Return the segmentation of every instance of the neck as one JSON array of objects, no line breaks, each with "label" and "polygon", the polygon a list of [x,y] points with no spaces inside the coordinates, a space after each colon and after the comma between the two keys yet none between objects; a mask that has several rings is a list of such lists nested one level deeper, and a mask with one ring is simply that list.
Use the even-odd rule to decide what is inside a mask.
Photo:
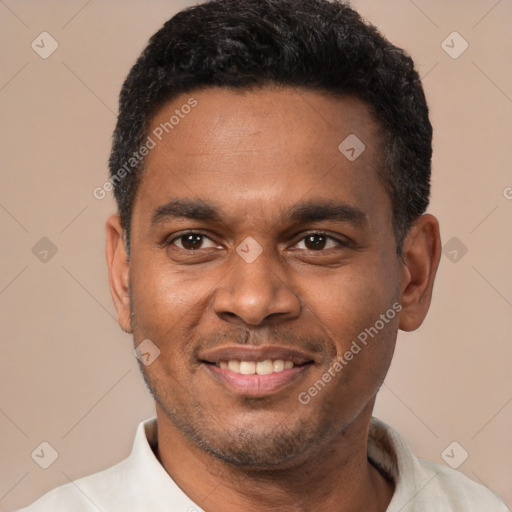
[{"label": "neck", "polygon": [[368,411],[364,410],[337,438],[315,447],[313,453],[308,453],[299,461],[295,461],[286,467],[274,469],[260,469],[235,467],[219,460],[185,437],[157,406],[158,432],[158,458],[178,486],[198,505],[209,512],[271,511],[290,512],[322,510],[328,512],[356,512],[363,510],[370,512],[385,512],[393,494],[393,484],[389,482],[368,462],[367,455],[368,432],[373,404],[369,404]]}]

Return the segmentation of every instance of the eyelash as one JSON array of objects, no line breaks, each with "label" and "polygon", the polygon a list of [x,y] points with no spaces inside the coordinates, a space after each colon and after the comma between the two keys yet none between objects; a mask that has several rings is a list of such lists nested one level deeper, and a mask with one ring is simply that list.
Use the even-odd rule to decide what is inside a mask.
[{"label": "eyelash", "polygon": [[[294,245],[296,245],[302,241],[303,241],[309,236],[315,235],[324,236],[328,240],[336,242],[338,246],[344,248],[349,246],[349,243],[327,234],[327,233],[319,231],[313,231],[307,233],[300,238]],[[189,235],[197,235],[213,242],[213,241],[209,236],[197,231],[189,231],[182,234],[178,236],[168,240],[165,243],[166,246],[170,246],[174,245],[174,242],[183,238]],[[325,252],[335,248],[329,248],[327,249],[319,249],[321,250],[304,249],[310,252]],[[200,251],[202,249],[186,249],[182,247],[177,247],[177,248],[185,251],[190,252]]]}]

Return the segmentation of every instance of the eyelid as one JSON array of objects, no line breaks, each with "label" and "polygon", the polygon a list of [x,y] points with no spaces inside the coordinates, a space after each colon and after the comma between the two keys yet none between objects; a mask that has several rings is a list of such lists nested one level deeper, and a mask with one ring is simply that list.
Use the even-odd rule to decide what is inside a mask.
[{"label": "eyelid", "polygon": [[207,239],[215,244],[220,245],[210,236],[204,233],[199,230],[187,230],[178,234],[174,233],[170,236],[166,237],[163,243],[164,246],[175,245],[174,242],[185,236],[193,234],[194,235],[198,235],[206,239]]},{"label": "eyelid", "polygon": [[[341,237],[329,234],[328,232],[320,230],[314,230],[304,233],[304,232],[300,234],[300,238],[296,239],[294,246],[305,239],[307,237],[311,235],[322,235],[331,240],[335,241],[339,246],[343,247],[347,247],[350,243],[350,241],[344,237]],[[317,252],[323,252],[321,251],[314,251]]]}]

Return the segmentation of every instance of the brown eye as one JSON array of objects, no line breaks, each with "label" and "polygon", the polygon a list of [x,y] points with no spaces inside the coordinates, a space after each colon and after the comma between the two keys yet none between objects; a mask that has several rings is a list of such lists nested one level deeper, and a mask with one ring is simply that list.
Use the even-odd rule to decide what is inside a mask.
[{"label": "brown eye", "polygon": [[325,235],[319,234],[308,235],[308,236],[304,238],[306,248],[309,250],[319,250],[324,249],[326,244],[327,238]]},{"label": "brown eye", "polygon": [[304,249],[310,251],[322,252],[320,251],[336,248],[343,248],[348,246],[348,243],[328,235],[324,233],[311,233],[302,238],[298,243],[297,246],[300,249]]},{"label": "brown eye", "polygon": [[204,238],[200,235],[194,234],[188,234],[190,235],[185,235],[181,238],[183,247],[186,249],[192,250],[199,249],[202,243],[202,238]]},{"label": "brown eye", "polygon": [[202,234],[198,233],[187,233],[178,237],[177,237],[170,242],[169,245],[175,245],[180,248],[190,251],[193,251],[205,248],[205,244],[209,243],[210,245],[207,247],[214,247],[217,245],[206,236]]}]

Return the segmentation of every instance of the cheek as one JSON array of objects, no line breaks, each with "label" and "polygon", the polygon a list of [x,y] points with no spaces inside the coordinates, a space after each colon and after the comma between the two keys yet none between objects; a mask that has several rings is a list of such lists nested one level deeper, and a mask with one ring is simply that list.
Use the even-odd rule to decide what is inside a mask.
[{"label": "cheek", "polygon": [[346,339],[350,337],[356,337],[362,331],[371,326],[390,308],[396,300],[398,295],[396,291],[397,287],[395,280],[392,276],[393,271],[388,266],[385,270],[371,265],[361,265],[361,271],[356,271],[348,268],[342,269],[338,275],[326,279],[322,286],[315,291],[308,294],[309,299],[305,299],[319,321],[320,325],[323,325],[331,337]]},{"label": "cheek", "polygon": [[[204,272],[199,275],[189,269],[174,269],[166,262],[154,261],[158,258],[151,259],[151,253],[144,257],[140,257],[132,263],[132,300],[134,319],[134,334],[137,344],[147,338],[157,345],[162,355],[154,369],[148,368],[151,374],[158,369],[168,372],[181,371],[186,367],[190,370],[190,364],[194,363],[193,349],[197,334],[198,326],[203,325],[205,312],[218,279],[215,272]],[[148,263],[138,265],[143,261]]]},{"label": "cheek", "polygon": [[142,257],[132,263],[132,268],[131,272],[132,296],[134,304],[134,311],[140,327],[143,323],[154,324],[153,327],[163,326],[167,328],[172,324],[194,312],[196,304],[201,301],[209,285],[204,279],[196,280],[189,270],[172,269],[163,256],[155,258],[154,254],[148,254],[146,258]]},{"label": "cheek", "polygon": [[398,315],[393,305],[397,306],[398,295],[396,282],[395,267],[381,260],[372,261],[368,258],[364,264],[345,268],[334,278],[325,281],[322,293],[311,296],[311,307],[315,308],[313,318],[332,341],[331,360],[323,366],[326,372],[342,357],[335,379],[336,396],[357,393],[368,398],[374,394],[381,383],[388,369],[393,353],[396,339]]}]

